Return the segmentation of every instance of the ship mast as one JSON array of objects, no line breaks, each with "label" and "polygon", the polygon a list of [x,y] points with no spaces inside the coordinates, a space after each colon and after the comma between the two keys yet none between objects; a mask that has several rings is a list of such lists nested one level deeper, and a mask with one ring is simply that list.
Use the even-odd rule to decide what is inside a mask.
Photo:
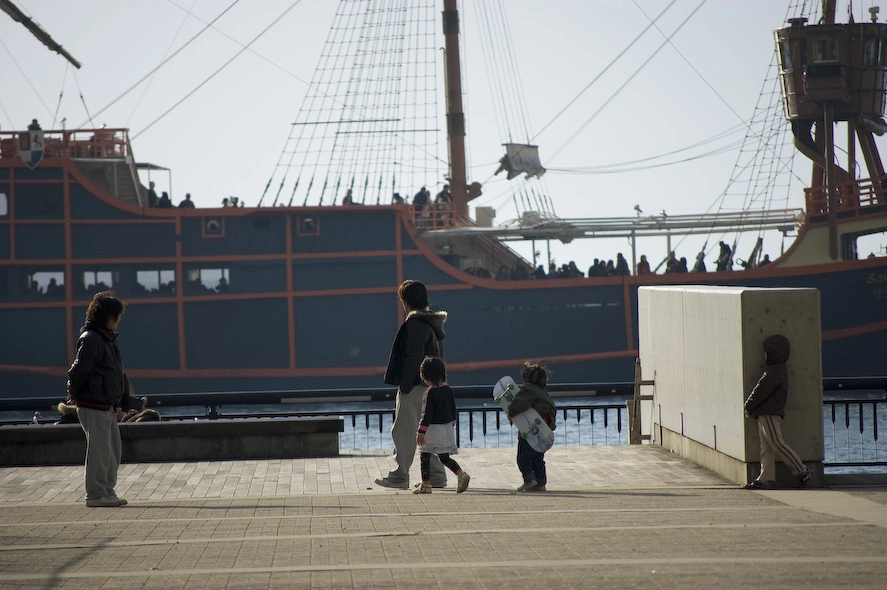
[{"label": "ship mast", "polygon": [[4,11],[15,21],[20,23],[28,29],[32,34],[35,37],[50,49],[60,54],[79,70],[82,64],[78,61],[59,44],[45,31],[36,23],[32,19],[28,17],[16,6],[9,0],[0,0],[0,10]]},{"label": "ship mast", "polygon": [[445,73],[447,112],[446,111],[449,159],[449,183],[452,196],[455,216],[457,220],[465,220],[469,218],[468,201],[473,197],[469,195],[467,180],[465,150],[465,119],[463,111],[459,41],[459,17],[456,0],[444,0],[443,21],[443,30],[445,38]]}]

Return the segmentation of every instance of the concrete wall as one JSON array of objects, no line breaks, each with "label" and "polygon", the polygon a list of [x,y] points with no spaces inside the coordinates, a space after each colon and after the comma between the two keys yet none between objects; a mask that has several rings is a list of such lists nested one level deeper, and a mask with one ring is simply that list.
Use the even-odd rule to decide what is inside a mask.
[{"label": "concrete wall", "polygon": [[[821,485],[823,448],[822,417],[820,312],[818,291],[814,289],[774,289],[704,286],[640,287],[638,298],[640,354],[643,378],[655,380],[653,404],[641,418],[651,427],[652,440],[738,483],[744,484],[758,475],[760,444],[756,422],[744,416],[743,403],[764,370],[763,340],[770,335],[783,334],[793,345],[789,362],[789,396],[782,430],[786,441],[814,471],[813,485]],[[777,484],[789,486],[794,481],[786,467],[777,463]]]},{"label": "concrete wall", "polygon": [[[123,453],[122,461],[127,463],[146,462],[314,457],[333,457],[339,455],[338,433],[344,431],[344,421],[341,417],[293,418],[261,418],[125,423],[120,425]],[[84,463],[86,447],[85,436],[79,424],[0,426],[0,466],[63,465],[75,465]]]}]

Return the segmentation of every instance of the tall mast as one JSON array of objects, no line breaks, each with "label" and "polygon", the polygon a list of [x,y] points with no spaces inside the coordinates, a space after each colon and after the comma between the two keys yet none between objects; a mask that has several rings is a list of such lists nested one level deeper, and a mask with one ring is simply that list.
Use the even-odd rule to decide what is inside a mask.
[{"label": "tall mast", "polygon": [[463,111],[459,43],[459,17],[457,7],[457,0],[444,0],[443,23],[443,30],[445,38],[445,61],[447,108],[447,127],[449,158],[449,181],[456,220],[464,220],[469,218],[468,203],[470,197],[468,193],[465,154],[465,119]]}]

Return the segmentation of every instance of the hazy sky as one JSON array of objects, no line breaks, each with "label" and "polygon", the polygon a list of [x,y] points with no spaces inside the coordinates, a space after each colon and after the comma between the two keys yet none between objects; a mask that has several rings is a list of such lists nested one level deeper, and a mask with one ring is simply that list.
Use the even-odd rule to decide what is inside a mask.
[{"label": "hazy sky", "polygon": [[[17,4],[84,65],[76,74],[63,58],[47,50],[19,24],[0,14],[0,126],[3,130],[24,129],[31,118],[38,118],[44,129],[81,126],[102,125],[130,128],[135,158],[171,168],[172,187],[165,173],[151,175],[161,190],[170,190],[175,203],[189,191],[198,206],[217,206],[223,197],[234,195],[255,206],[273,170],[312,75],[337,3],[333,0],[151,0],[122,2],[118,0],[16,0]],[[631,216],[637,203],[644,212],[695,213],[707,210],[724,190],[736,160],[736,150],[667,167],[623,166],[637,170],[610,174],[563,173],[557,170],[621,164],[674,152],[733,129],[731,134],[699,148],[656,161],[674,161],[727,146],[742,138],[741,122],[751,117],[773,55],[773,29],[783,26],[787,3],[774,0],[677,0],[657,24],[669,36],[699,7],[665,47],[629,81],[665,38],[653,28],[577,101],[536,138],[543,164],[552,170],[544,177],[558,215],[564,218]],[[533,134],[542,129],[608,65],[651,20],[670,3],[665,0],[498,0],[494,5],[505,5]],[[492,116],[483,63],[470,36],[480,26],[474,0],[465,0],[462,12],[467,61],[466,108],[469,135],[470,179],[484,181],[491,176],[503,151]],[[584,271],[594,257],[614,258],[617,251],[630,252],[626,241],[581,240],[565,246],[552,242],[550,251],[560,264],[573,258]],[[497,206],[497,223],[516,217],[502,176],[487,184],[480,204]],[[234,4],[204,35],[121,100],[114,101],[204,26]],[[642,240],[639,251],[656,260],[665,255],[665,239]],[[705,238],[689,238],[677,253],[691,260]],[[870,1],[852,3],[856,20],[867,19]],[[780,250],[780,240],[768,238],[763,249],[774,257]],[[238,52],[270,24],[270,29],[237,57]],[[798,191],[788,206],[801,208],[803,194]],[[201,87],[164,117],[164,113],[202,83]],[[206,83],[206,78],[234,57],[232,62]],[[805,162],[798,173],[806,182],[809,167]],[[529,257],[529,247],[517,247]]]}]

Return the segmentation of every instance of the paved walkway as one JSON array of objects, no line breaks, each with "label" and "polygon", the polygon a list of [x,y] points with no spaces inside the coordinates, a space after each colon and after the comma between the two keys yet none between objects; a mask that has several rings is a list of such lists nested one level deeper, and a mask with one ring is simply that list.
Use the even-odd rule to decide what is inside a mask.
[{"label": "paved walkway", "polygon": [[455,457],[473,477],[468,492],[459,495],[451,488],[420,496],[379,488],[371,482],[391,466],[390,458],[379,452],[345,454],[341,458],[122,465],[118,490],[131,504],[121,508],[85,508],[82,491],[83,467],[0,468],[0,588],[381,588],[700,588],[883,588],[887,573],[887,485],[851,486],[818,490],[746,491],[657,447],[557,447],[547,455],[550,480],[547,493],[519,494],[513,490],[521,482],[514,463],[514,449],[464,449]]}]

